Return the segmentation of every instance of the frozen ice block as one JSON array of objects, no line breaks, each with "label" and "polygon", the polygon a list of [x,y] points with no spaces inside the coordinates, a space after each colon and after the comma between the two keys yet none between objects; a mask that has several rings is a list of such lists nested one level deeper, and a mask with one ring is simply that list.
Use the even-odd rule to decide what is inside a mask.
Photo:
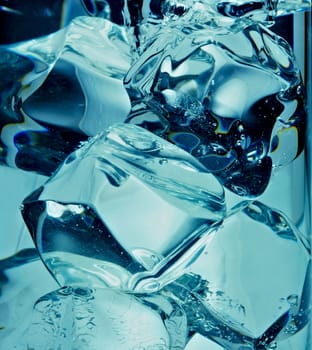
[{"label": "frozen ice block", "polygon": [[40,187],[23,201],[22,214],[43,260],[58,282],[62,285],[75,284],[97,286],[107,285],[128,290],[145,291],[157,290],[183,272],[184,267],[191,263],[201,251],[211,232],[215,231],[222,221],[225,214],[224,192],[222,187],[213,175],[209,174],[203,166],[186,152],[143,129],[134,125],[121,124],[115,126],[108,131],[95,137],[67,158],[63,164],[44,186]]},{"label": "frozen ice block", "polygon": [[301,238],[301,234],[294,224],[280,212],[256,201],[243,204],[237,208],[237,212],[227,217],[211,243],[189,269],[189,273],[180,278],[177,285],[173,284],[167,287],[182,300],[192,329],[224,346],[229,343],[232,347],[245,344],[246,349],[265,349],[281,342],[308,327],[310,316],[310,277],[311,271],[310,248]]},{"label": "frozen ice block", "polygon": [[26,170],[49,176],[64,159],[83,141],[89,136],[105,130],[108,126],[125,120],[130,109],[130,102],[122,83],[123,76],[129,68],[130,58],[125,29],[102,18],[77,17],[66,28],[47,36],[15,44],[0,46],[0,95],[0,140],[1,146],[0,163]]},{"label": "frozen ice block", "polygon": [[229,30],[206,28],[182,30],[178,28],[162,28],[148,43],[140,56],[132,66],[125,78],[125,84],[132,102],[132,110],[127,121],[146,128],[169,140],[189,152],[204,164],[208,170],[214,174],[224,186],[234,193],[244,197],[253,197],[261,195],[267,188],[273,171],[290,163],[301,153],[304,147],[306,116],[304,94],[300,73],[293,53],[287,42],[258,23],[248,23]]}]

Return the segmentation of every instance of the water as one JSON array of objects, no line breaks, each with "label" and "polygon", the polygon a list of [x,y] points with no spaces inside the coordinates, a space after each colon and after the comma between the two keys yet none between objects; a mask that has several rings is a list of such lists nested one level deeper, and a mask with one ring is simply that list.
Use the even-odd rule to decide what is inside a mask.
[{"label": "water", "polygon": [[[48,37],[3,48],[3,70],[9,67],[13,75],[1,80],[2,163],[49,175],[62,163],[52,177],[24,200],[21,211],[43,262],[59,286],[70,286],[47,294],[28,294],[27,313],[33,317],[15,330],[12,312],[4,329],[5,347],[9,349],[76,348],[103,348],[146,349],[187,349],[203,338],[199,350],[210,347],[234,350],[306,350],[310,313],[310,238],[305,136],[307,127],[305,87],[292,49],[288,43],[269,29],[275,16],[306,9],[311,2],[183,1],[162,1],[125,2],[123,12],[126,28],[101,18],[79,17],[68,27]],[[3,260],[2,282],[12,285],[8,272],[21,271],[26,261],[17,257]],[[90,14],[100,12],[99,2],[83,2]],[[117,19],[118,7],[108,1],[104,9]],[[117,122],[125,122],[98,134]]]}]

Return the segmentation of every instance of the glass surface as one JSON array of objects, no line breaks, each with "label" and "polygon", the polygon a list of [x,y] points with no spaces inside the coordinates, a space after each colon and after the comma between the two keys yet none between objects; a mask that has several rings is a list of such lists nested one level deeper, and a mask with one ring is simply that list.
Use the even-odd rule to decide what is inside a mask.
[{"label": "glass surface", "polygon": [[2,196],[0,222],[0,349],[10,350],[75,349],[174,350],[310,350],[311,268],[311,139],[311,1],[181,0],[113,1],[37,1],[32,4],[0,1],[0,189]]}]

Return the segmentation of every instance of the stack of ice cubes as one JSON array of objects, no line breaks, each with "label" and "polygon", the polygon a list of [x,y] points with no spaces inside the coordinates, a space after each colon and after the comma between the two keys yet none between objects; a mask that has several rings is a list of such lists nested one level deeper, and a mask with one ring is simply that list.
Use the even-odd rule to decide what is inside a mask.
[{"label": "stack of ice cubes", "polygon": [[[309,8],[310,2],[229,1],[151,0],[142,2],[126,1],[121,7],[110,1],[81,1],[88,15],[75,18],[63,28],[47,36],[1,46],[0,69],[1,164],[44,175],[47,179],[24,199],[19,210],[36,247],[0,261],[0,287],[14,279],[14,269],[25,269],[25,264],[40,277],[46,274],[38,266],[44,265],[54,280],[55,290],[40,290],[40,298],[32,302],[33,308],[23,308],[28,317],[19,328],[8,322],[0,331],[5,331],[2,343],[8,350],[47,349],[201,350],[205,348],[243,350],[292,349],[289,340],[308,329],[310,302],[310,250],[305,156],[306,118],[304,87],[291,45],[269,29],[275,16]],[[4,300],[10,320],[17,308]]]}]

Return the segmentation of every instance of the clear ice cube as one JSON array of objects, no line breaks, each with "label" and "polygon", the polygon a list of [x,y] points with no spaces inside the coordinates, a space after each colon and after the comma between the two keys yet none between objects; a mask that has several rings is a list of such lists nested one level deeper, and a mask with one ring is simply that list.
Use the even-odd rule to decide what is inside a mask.
[{"label": "clear ice cube", "polygon": [[68,157],[64,163],[44,186],[40,187],[23,201],[22,214],[37,247],[45,263],[56,279],[61,285],[74,284],[97,286],[106,285],[129,290],[144,291],[157,290],[183,272],[184,268],[200,253],[210,232],[215,230],[225,216],[224,190],[213,175],[207,173],[204,167],[186,152],[143,129],[133,125],[121,124],[115,126],[105,133],[94,138]]},{"label": "clear ice cube", "polygon": [[[174,284],[167,287],[184,302],[184,308],[188,316],[190,327],[194,330],[224,346],[236,348],[237,344],[245,345],[247,349],[267,349],[272,342],[280,342],[299,332],[307,326],[310,316],[310,247],[301,239],[301,235],[297,228],[279,211],[271,209],[260,202],[255,201],[242,204],[240,210],[225,219],[222,227],[215,233],[211,243],[189,269],[190,273],[180,278],[176,287]],[[182,287],[188,290],[183,292]]]},{"label": "clear ice cube", "polygon": [[213,173],[226,188],[239,195],[252,197],[261,195],[268,186],[273,168],[286,166],[301,153],[304,147],[306,117],[303,87],[298,67],[291,49],[287,42],[260,24],[247,22],[239,25],[226,32],[221,28],[202,27],[197,30],[190,28],[160,28],[155,37],[148,39],[141,55],[131,67],[125,78],[125,84],[132,102],[132,111],[127,121],[147,128],[189,152],[203,163],[209,171]]},{"label": "clear ice cube", "polygon": [[122,83],[123,77],[129,67],[130,60],[129,49],[124,29],[102,18],[78,17],[62,30],[48,36],[19,43],[0,47],[0,88],[1,150],[0,163],[49,176],[64,159],[71,152],[78,146],[80,142],[115,123],[124,121],[130,109],[130,102]]}]

